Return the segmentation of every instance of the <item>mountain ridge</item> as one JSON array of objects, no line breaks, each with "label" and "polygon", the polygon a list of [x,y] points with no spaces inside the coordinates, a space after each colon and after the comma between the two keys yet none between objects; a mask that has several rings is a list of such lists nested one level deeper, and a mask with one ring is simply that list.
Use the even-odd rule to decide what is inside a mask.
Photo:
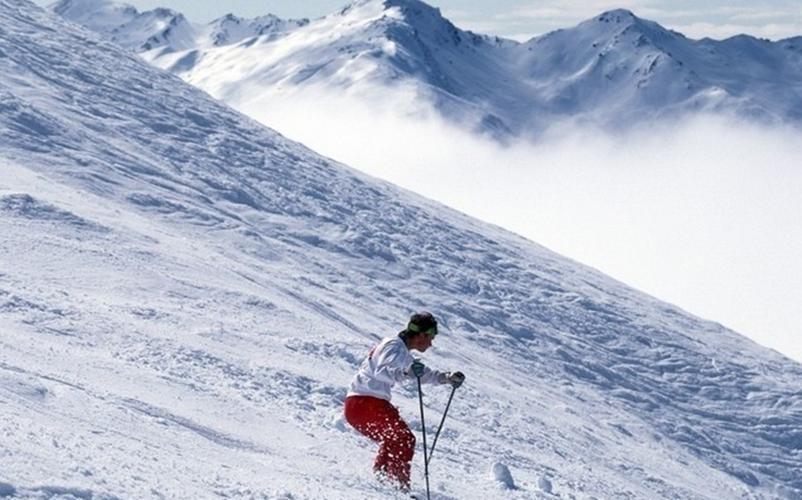
[{"label": "mountain ridge", "polygon": [[284,20],[271,14],[249,19],[240,18],[230,13],[204,24],[192,23],[181,13],[169,8],[157,8],[141,12],[133,6],[108,0],[60,0],[49,7],[51,11],[100,33],[126,48],[138,52],[159,51],[160,55],[170,54],[176,52],[231,45],[252,37],[280,34],[290,28],[303,26],[308,20]]},{"label": "mountain ridge", "polygon": [[[771,43],[745,35],[721,41],[706,39],[695,41],[624,9],[607,11],[572,28],[558,30],[521,43],[461,30],[424,1],[355,1],[334,14],[300,25],[290,26],[271,41],[248,42],[248,48],[219,47],[207,49],[197,46],[183,64],[175,65],[176,56],[162,58],[162,54],[142,54],[149,62],[171,71],[240,109],[269,107],[274,99],[284,99],[296,88],[320,86],[336,93],[353,88],[352,94],[386,92],[393,96],[401,88],[414,90],[420,100],[455,124],[499,138],[538,134],[555,122],[571,120],[617,129],[627,129],[652,120],[681,117],[701,111],[735,115],[765,122],[797,122],[802,114],[802,95],[793,83],[802,77],[802,54],[791,49],[794,38]],[[248,58],[274,62],[255,66],[247,64]],[[231,77],[223,76],[222,66],[236,68]],[[279,90],[272,89],[277,82],[285,82]]]}]

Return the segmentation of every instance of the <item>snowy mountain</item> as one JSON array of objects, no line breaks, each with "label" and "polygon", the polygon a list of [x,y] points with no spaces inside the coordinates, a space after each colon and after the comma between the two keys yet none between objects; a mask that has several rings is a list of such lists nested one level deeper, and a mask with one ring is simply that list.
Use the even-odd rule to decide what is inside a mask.
[{"label": "snowy mountain", "polygon": [[152,51],[156,54],[166,54],[197,49],[205,49],[232,44],[257,36],[272,36],[307,24],[308,20],[282,20],[270,14],[253,19],[243,19],[229,14],[204,25],[189,22],[182,14],[168,8],[159,8],[140,13],[134,6],[102,0],[60,0],[49,7],[52,11],[64,17],[102,34],[121,46],[137,52],[147,52]]},{"label": "snowy mountain", "polygon": [[[279,101],[298,97],[299,89],[321,86],[334,93],[347,91],[354,95],[414,94],[409,113],[422,113],[414,102],[423,101],[451,121],[499,137],[540,131],[556,121],[571,120],[607,127],[631,127],[646,121],[701,111],[733,114],[769,122],[798,122],[802,116],[802,95],[797,84],[802,77],[802,55],[798,38],[772,42],[743,35],[725,40],[692,40],[624,10],[606,12],[575,27],[561,30],[521,43],[476,34],[457,28],[434,8],[418,0],[357,0],[338,12],[311,22],[287,26],[277,34],[253,37],[245,43],[217,46],[203,42],[183,50],[179,44],[155,52],[142,42],[138,49],[146,60],[171,71],[257,119]],[[67,11],[63,15],[94,29],[94,25]],[[111,8],[105,1],[97,12],[102,13]]]},{"label": "snowy mountain", "polygon": [[603,122],[614,116],[622,123],[635,122],[642,112],[649,118],[697,110],[732,112],[749,118],[773,121],[798,121],[802,115],[802,97],[796,84],[802,76],[802,59],[792,40],[772,42],[743,35],[720,41],[708,39],[696,41],[640,18],[625,9],[607,12],[572,29],[557,31],[532,40],[523,45],[527,53],[519,62],[528,80],[536,85],[549,88],[539,96],[551,111],[560,114],[582,114]]},{"label": "snowy mountain", "polygon": [[[390,497],[370,475],[374,446],[345,425],[340,412],[346,385],[362,357],[378,339],[401,329],[411,310],[433,309],[444,326],[425,362],[436,367],[462,369],[469,378],[457,394],[431,466],[434,498],[641,498],[645,499],[798,498],[802,495],[802,417],[801,366],[714,323],[696,318],[531,242],[326,159],[239,114],[168,73],[158,71],[116,45],[21,0],[0,0],[0,325],[0,433],[3,437],[0,495],[39,498],[210,498],[357,499]],[[393,399],[416,430],[421,428],[414,387],[404,387]],[[445,404],[446,390],[434,387],[425,394],[429,430]],[[415,460],[414,481],[422,486],[421,456]]]}]

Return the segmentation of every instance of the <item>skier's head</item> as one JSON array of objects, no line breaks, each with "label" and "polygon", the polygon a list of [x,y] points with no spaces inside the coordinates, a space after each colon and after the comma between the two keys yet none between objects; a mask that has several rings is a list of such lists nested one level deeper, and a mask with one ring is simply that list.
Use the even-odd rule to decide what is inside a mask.
[{"label": "skier's head", "polygon": [[423,312],[415,313],[410,318],[407,327],[407,331],[414,333],[424,333],[432,336],[433,337],[437,335],[437,321],[433,315],[429,312]]},{"label": "skier's head", "polygon": [[402,331],[399,335],[410,349],[415,349],[422,352],[429,348],[438,331],[437,326],[437,321],[431,313],[427,312],[420,312],[412,315],[410,318],[406,329]]}]

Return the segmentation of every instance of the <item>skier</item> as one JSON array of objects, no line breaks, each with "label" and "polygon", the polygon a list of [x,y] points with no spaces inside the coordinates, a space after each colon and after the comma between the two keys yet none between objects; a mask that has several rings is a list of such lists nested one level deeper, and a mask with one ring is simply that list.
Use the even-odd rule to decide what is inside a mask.
[{"label": "skier", "polygon": [[344,415],[351,426],[380,445],[373,469],[379,480],[390,484],[403,492],[409,492],[411,466],[416,440],[405,421],[401,418],[397,409],[390,403],[392,387],[399,381],[419,377],[422,383],[461,385],[465,377],[461,372],[443,372],[430,369],[411,356],[410,350],[425,352],[431,345],[437,333],[437,321],[431,313],[422,312],[411,315],[407,328],[394,337],[385,338],[371,350],[352,379],[345,402]]}]

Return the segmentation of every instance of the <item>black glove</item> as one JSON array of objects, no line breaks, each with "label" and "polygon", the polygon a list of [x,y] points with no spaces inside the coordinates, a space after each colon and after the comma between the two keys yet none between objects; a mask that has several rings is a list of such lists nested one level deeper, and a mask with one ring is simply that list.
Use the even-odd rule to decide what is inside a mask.
[{"label": "black glove", "polygon": [[414,375],[419,378],[423,375],[424,371],[424,365],[420,360],[416,360],[412,363],[411,368],[411,370]]},{"label": "black glove", "polygon": [[448,374],[447,378],[450,384],[455,388],[459,388],[465,380],[465,376],[462,372],[456,371],[458,372],[452,372]]}]

